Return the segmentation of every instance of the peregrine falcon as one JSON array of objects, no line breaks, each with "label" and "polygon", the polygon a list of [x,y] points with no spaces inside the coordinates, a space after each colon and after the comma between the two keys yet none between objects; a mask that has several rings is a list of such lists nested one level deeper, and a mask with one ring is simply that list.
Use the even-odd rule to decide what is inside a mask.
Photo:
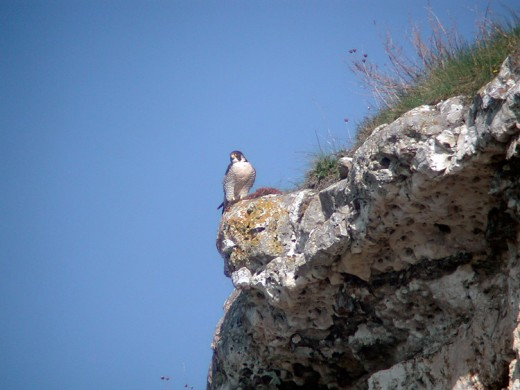
[{"label": "peregrine falcon", "polygon": [[227,168],[223,181],[224,197],[224,201],[218,208],[223,208],[222,214],[229,205],[237,201],[246,197],[254,182],[256,175],[256,171],[240,151],[234,151],[230,153],[230,163]]}]

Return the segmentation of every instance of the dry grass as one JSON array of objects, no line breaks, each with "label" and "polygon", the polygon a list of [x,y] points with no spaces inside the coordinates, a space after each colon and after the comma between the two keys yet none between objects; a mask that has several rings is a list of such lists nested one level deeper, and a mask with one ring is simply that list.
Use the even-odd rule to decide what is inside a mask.
[{"label": "dry grass", "polygon": [[432,32],[428,40],[424,40],[418,28],[413,26],[410,40],[415,52],[415,58],[411,59],[404,55],[400,46],[396,45],[388,34],[384,46],[390,65],[384,72],[375,64],[369,63],[367,57],[352,59],[351,69],[371,92],[378,106],[377,112],[366,118],[358,127],[353,151],[362,143],[375,127],[392,121],[411,109],[424,104],[433,104],[457,95],[472,96],[495,76],[505,58],[520,47],[520,19],[512,12],[510,20],[503,23],[494,22],[489,17],[485,18],[478,24],[479,32],[472,43],[464,42],[455,27],[447,28],[437,19],[429,9],[430,28]]},{"label": "dry grass", "polygon": [[385,123],[390,123],[409,110],[424,104],[435,104],[450,97],[463,95],[471,98],[484,85],[493,79],[506,57],[520,49],[520,18],[512,11],[509,20],[499,23],[486,16],[478,24],[479,32],[472,43],[465,42],[460,36],[454,26],[446,28],[430,9],[428,12],[431,34],[428,39],[424,39],[418,27],[412,26],[410,41],[415,53],[413,58],[407,57],[400,46],[387,33],[383,45],[390,65],[383,69],[371,62],[369,56],[354,49],[350,50],[351,59],[350,68],[372,95],[377,104],[377,110],[358,125],[354,145],[349,149],[331,154],[318,153],[314,160],[312,166],[306,176],[303,188],[321,188],[338,179],[337,157],[346,155],[351,156],[376,127]]}]

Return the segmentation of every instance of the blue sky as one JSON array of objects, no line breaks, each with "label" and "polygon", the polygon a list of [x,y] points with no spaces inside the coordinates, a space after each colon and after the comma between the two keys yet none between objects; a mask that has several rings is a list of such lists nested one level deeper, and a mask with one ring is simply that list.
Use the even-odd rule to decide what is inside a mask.
[{"label": "blue sky", "polygon": [[[426,1],[411,0],[279,1],[1,1],[0,6],[0,389],[163,389],[162,375],[171,376],[170,389],[204,388],[211,356],[210,343],[225,300],[233,286],[223,274],[223,263],[214,246],[222,197],[221,181],[231,150],[240,149],[258,170],[255,187],[268,186],[289,189],[302,179],[312,153],[344,146],[367,111],[371,97],[349,70],[349,49],[356,48],[381,65],[385,60],[380,37],[388,31],[403,44],[411,20],[426,27]],[[509,8],[518,10],[517,1],[430,0],[434,11],[445,24],[455,23],[466,37],[474,34],[475,20],[489,6],[500,16]]]}]

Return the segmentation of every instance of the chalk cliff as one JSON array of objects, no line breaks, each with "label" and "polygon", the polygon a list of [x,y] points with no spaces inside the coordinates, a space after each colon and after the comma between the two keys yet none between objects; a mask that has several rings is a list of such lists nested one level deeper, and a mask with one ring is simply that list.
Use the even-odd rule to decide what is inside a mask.
[{"label": "chalk cliff", "polygon": [[224,260],[224,269],[236,288],[225,305],[225,313],[216,330],[212,347],[214,352],[208,379],[208,389],[501,389],[520,389],[520,146],[520,59],[518,55],[507,58],[494,81],[483,87],[475,98],[458,97],[412,110],[394,122],[377,128],[356,152],[346,178],[321,191],[304,190],[283,195],[270,195],[237,203],[221,218],[216,245]]}]

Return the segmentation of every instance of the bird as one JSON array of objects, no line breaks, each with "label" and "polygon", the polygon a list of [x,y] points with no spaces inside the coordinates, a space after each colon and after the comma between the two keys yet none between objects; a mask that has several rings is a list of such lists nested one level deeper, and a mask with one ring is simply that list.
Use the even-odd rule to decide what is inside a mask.
[{"label": "bird", "polygon": [[246,197],[254,183],[256,175],[256,171],[246,158],[242,152],[235,150],[230,153],[230,162],[226,170],[223,181],[224,200],[218,209],[222,208],[222,215],[225,212],[227,207],[231,204]]}]

